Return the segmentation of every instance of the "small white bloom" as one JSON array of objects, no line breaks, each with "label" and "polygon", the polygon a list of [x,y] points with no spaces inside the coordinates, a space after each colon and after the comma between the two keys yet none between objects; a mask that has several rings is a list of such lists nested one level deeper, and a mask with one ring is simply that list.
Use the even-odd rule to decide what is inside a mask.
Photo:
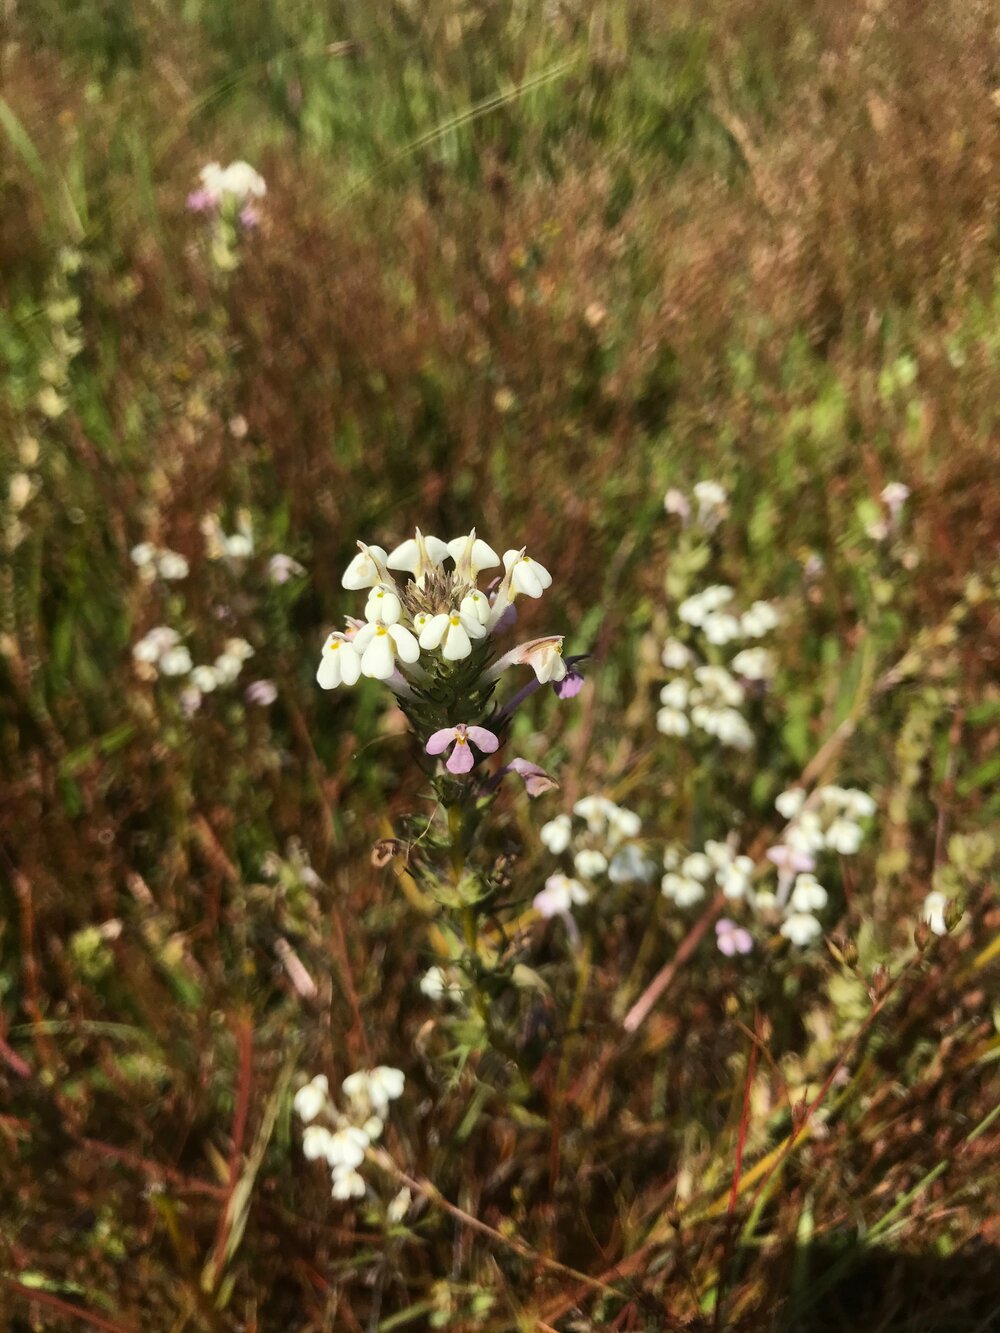
[{"label": "small white bloom", "polygon": [[575,905],[586,903],[589,899],[589,892],[579,881],[562,874],[555,874],[546,879],[545,888],[534,897],[533,905],[542,917],[549,919],[555,916],[568,914]]},{"label": "small white bloom", "polygon": [[844,817],[838,817],[828,827],[825,834],[826,844],[830,849],[842,855],[853,855],[859,850],[863,837],[863,832],[859,825]]},{"label": "small white bloom", "polygon": [[819,817],[813,810],[803,810],[785,834],[785,841],[788,846],[799,852],[810,853],[821,850],[826,844]]},{"label": "small white bloom", "polygon": [[403,542],[388,555],[386,562],[388,568],[412,573],[418,587],[422,587],[427,574],[440,567],[449,553],[448,544],[434,536],[424,536],[418,527],[415,537]]},{"label": "small white bloom", "polygon": [[732,863],[733,853],[729,843],[716,840],[707,840],[704,846],[704,853],[707,857],[713,869],[717,872]]},{"label": "small white bloom", "polygon": [[702,594],[696,594],[682,601],[677,610],[678,617],[686,623],[697,627],[701,626],[705,618],[709,613],[709,609],[704,600]]},{"label": "small white bloom", "polygon": [[801,810],[806,798],[806,792],[800,788],[791,788],[779,794],[775,801],[775,806],[779,814],[787,820],[794,819]]},{"label": "small white bloom", "polygon": [[490,617],[490,607],[489,602],[485,595],[478,590],[473,590],[462,599],[459,608],[459,613],[465,622],[477,622],[485,629],[489,625]]},{"label": "small white bloom", "polygon": [[300,563],[284,553],[277,553],[271,557],[268,563],[268,575],[271,582],[277,585],[282,585],[294,576],[300,576],[305,574],[305,569]]},{"label": "small white bloom", "polygon": [[327,1159],[329,1144],[333,1136],[328,1128],[319,1125],[311,1124],[303,1131],[302,1142],[304,1156],[309,1160]]},{"label": "small white bloom", "polygon": [[626,808],[616,806],[608,813],[608,822],[615,837],[619,839],[638,837],[641,830],[641,819],[637,813]]},{"label": "small white bloom", "polygon": [[178,676],[186,674],[192,670],[192,661],[190,653],[186,646],[179,645],[169,649],[161,656],[158,664],[160,672],[167,676]]},{"label": "small white bloom", "polygon": [[785,919],[780,928],[780,934],[799,947],[805,947],[816,940],[822,933],[822,927],[815,917],[807,913],[794,912]]},{"label": "small white bloom", "polygon": [[189,564],[185,557],[176,552],[169,550],[164,550],[158,553],[157,562],[158,572],[163,579],[169,581],[181,580],[187,577],[189,573]]},{"label": "small white bloom", "polygon": [[352,1169],[360,1165],[369,1146],[369,1138],[363,1130],[353,1125],[347,1125],[329,1136],[326,1146],[326,1159],[331,1167],[344,1166]]},{"label": "small white bloom", "polygon": [[661,891],[663,895],[671,899],[681,908],[692,906],[704,899],[705,895],[704,885],[697,880],[674,872],[669,872],[662,877],[661,884]]},{"label": "small white bloom", "polygon": [[226,640],[224,646],[225,653],[236,658],[241,662],[245,662],[255,655],[255,650],[245,639],[238,637],[233,637]]},{"label": "small white bloom", "polygon": [[248,533],[236,533],[222,538],[222,548],[225,555],[234,560],[243,560],[249,558],[253,553],[253,539]]},{"label": "small white bloom", "polygon": [[583,849],[574,856],[574,867],[578,875],[585,879],[592,879],[604,873],[609,866],[606,857],[599,851],[591,849]]},{"label": "small white bloom", "polygon": [[241,673],[243,665],[243,661],[238,655],[228,652],[224,652],[216,658],[212,668],[217,683],[224,685],[233,683]]},{"label": "small white bloom", "polygon": [[740,620],[735,616],[729,613],[709,613],[702,622],[702,629],[707,640],[711,643],[718,646],[726,644],[741,637],[743,632]]},{"label": "small white bloom", "polygon": [[877,809],[876,801],[868,794],[862,790],[855,788],[850,788],[844,794],[844,807],[847,814],[857,819],[871,817]]},{"label": "small white bloom", "polygon": [[813,913],[821,910],[826,906],[828,899],[827,891],[816,879],[812,873],[804,872],[797,875],[790,900],[790,906],[794,912],[807,913]]},{"label": "small white bloom", "polygon": [[472,639],[480,639],[486,635],[486,629],[476,618],[453,611],[432,616],[422,624],[419,639],[419,647],[430,650],[440,647],[443,659],[451,661],[463,660],[472,653]]},{"label": "small white bloom", "polygon": [[137,544],[130,550],[130,558],[135,565],[140,568],[148,567],[154,564],[156,556],[156,548],[150,541]]},{"label": "small white bloom", "polygon": [[480,571],[493,568],[500,564],[500,559],[496,552],[484,541],[476,537],[475,529],[467,536],[453,539],[447,543],[447,549],[455,563],[456,573],[474,585]]},{"label": "small white bloom", "polygon": [[170,627],[160,626],[150,630],[133,646],[132,655],[136,661],[146,663],[157,663],[167,651],[179,643],[179,634]]},{"label": "small white bloom", "polygon": [[377,1141],[381,1136],[384,1129],[384,1121],[377,1116],[373,1115],[367,1118],[361,1127],[362,1131],[371,1142]]},{"label": "small white bloom", "polygon": [[676,488],[669,488],[665,494],[663,503],[665,512],[686,520],[690,515],[690,504],[683,492]]},{"label": "small white bloom", "polygon": [[728,497],[727,491],[720,483],[710,480],[696,483],[692,491],[700,506],[711,508],[717,508],[726,504]]},{"label": "small white bloom", "polygon": [[387,1221],[393,1225],[398,1225],[403,1221],[409,1209],[411,1201],[411,1193],[408,1187],[403,1186],[388,1205],[386,1212]]},{"label": "small white bloom", "polygon": [[351,641],[343,633],[335,632],[330,634],[325,642],[316,676],[319,686],[326,690],[336,688],[342,684],[350,686],[356,683],[361,673],[361,657]]},{"label": "small white bloom", "polygon": [[575,814],[586,821],[590,832],[596,836],[600,835],[617,809],[616,804],[603,796],[587,796],[577,801],[573,808]]},{"label": "small white bloom", "polygon": [[369,1097],[375,1111],[384,1119],[388,1112],[390,1101],[398,1099],[403,1093],[405,1086],[405,1076],[403,1071],[393,1067],[379,1065],[370,1072],[369,1083]]},{"label": "small white bloom", "polygon": [[880,497],[887,506],[894,517],[897,515],[911,494],[910,488],[903,483],[895,481],[887,484],[880,493]]},{"label": "small white bloom", "polygon": [[944,915],[949,900],[945,894],[939,891],[932,891],[925,898],[922,911],[922,918],[936,935],[943,936],[947,934],[948,930]]},{"label": "small white bloom", "polygon": [[643,855],[636,845],[629,843],[615,852],[608,866],[608,877],[615,884],[636,883],[649,883],[656,873],[656,865],[651,859]]},{"label": "small white bloom", "polygon": [[293,1108],[301,1120],[306,1124],[312,1122],[328,1105],[328,1093],[329,1089],[328,1080],[325,1075],[317,1075],[297,1092],[293,1101]]},{"label": "small white bloom", "polygon": [[205,171],[210,169],[203,169],[202,178],[206,188],[218,193],[232,196],[242,203],[250,198],[262,198],[266,193],[266,184],[263,178],[254,168],[244,161],[237,161],[222,169],[216,164],[210,164],[211,186],[205,178]]},{"label": "small white bloom", "polygon": [[742,617],[742,626],[744,634],[751,638],[760,638],[776,628],[780,624],[780,619],[775,609],[768,601],[755,601]]},{"label": "small white bloom", "polygon": [[354,1168],[343,1166],[337,1166],[332,1173],[332,1186],[331,1193],[333,1198],[342,1202],[354,1197],[363,1197],[367,1190],[363,1179]]},{"label": "small white bloom", "polygon": [[191,675],[191,683],[203,694],[210,693],[215,690],[219,682],[214,668],[204,665],[200,665],[193,668]]},{"label": "small white bloom", "polygon": [[766,648],[751,648],[743,650],[734,657],[731,664],[731,668],[736,674],[749,680],[760,681],[769,679],[774,674],[774,663],[772,655]]},{"label": "small white bloom", "polygon": [[689,685],[683,678],[675,678],[661,688],[659,697],[662,703],[671,709],[680,710],[687,707],[689,696]]},{"label": "small white bloom", "polygon": [[368,596],[364,611],[364,618],[366,622],[381,621],[387,625],[397,624],[400,620],[402,613],[402,604],[394,589],[381,585],[374,586]]},{"label": "small white bloom", "polygon": [[742,685],[722,666],[702,666],[695,669],[694,676],[701,689],[698,699],[699,703],[708,697],[716,696],[729,707],[739,707],[745,700],[745,691]]},{"label": "small white bloom", "polygon": [[526,554],[523,548],[519,551],[511,549],[506,551],[503,556],[503,564],[510,577],[510,585],[513,591],[534,598],[539,598],[552,582],[551,576],[545,568]]},{"label": "small white bloom", "polygon": [[420,650],[419,644],[410,631],[400,624],[387,625],[381,622],[369,622],[358,631],[352,642],[355,651],[361,655],[361,670],[363,674],[374,679],[385,680],[393,675],[397,655],[405,664],[418,661]]},{"label": "small white bloom", "polygon": [[732,900],[740,899],[748,896],[751,886],[751,879],[754,867],[754,863],[750,857],[743,855],[734,858],[732,864],[720,870],[717,874],[716,878],[726,898]]},{"label": "small white bloom", "polygon": [[676,870],[680,864],[681,858],[680,852],[675,846],[668,846],[664,848],[663,857],[663,868],[666,870]]},{"label": "small white bloom", "polygon": [[384,549],[378,546],[367,546],[359,541],[360,552],[352,560],[342,576],[342,586],[350,590],[359,590],[370,588],[379,583],[391,584],[386,567],[387,554]]},{"label": "small white bloom", "polygon": [[449,979],[448,975],[441,966],[431,966],[424,975],[419,983],[421,992],[428,998],[435,1001],[440,1001],[446,995],[450,998],[461,998],[462,988],[458,982]]},{"label": "small white bloom", "polygon": [[701,881],[707,880],[712,873],[712,863],[709,857],[703,852],[695,852],[686,857],[682,863],[681,870],[683,875]]},{"label": "small white bloom", "polygon": [[665,707],[658,710],[656,720],[657,729],[664,735],[685,736],[690,733],[690,723],[686,714],[676,709]]},{"label": "small white bloom", "polygon": [[692,663],[694,656],[690,649],[679,640],[675,638],[669,638],[664,645],[661,656],[661,660],[664,666],[672,670],[682,670]]},{"label": "small white bloom", "polygon": [[545,847],[554,855],[560,855],[567,849],[570,843],[572,834],[571,820],[567,814],[563,813],[543,825],[539,832],[540,839]]}]

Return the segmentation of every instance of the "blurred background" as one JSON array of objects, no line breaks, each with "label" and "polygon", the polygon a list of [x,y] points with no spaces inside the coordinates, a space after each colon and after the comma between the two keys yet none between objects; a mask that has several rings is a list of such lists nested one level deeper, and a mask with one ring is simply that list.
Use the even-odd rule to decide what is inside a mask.
[{"label": "blurred background", "polygon": [[[845,892],[848,929],[864,927],[871,962],[892,962],[943,868],[971,898],[986,891],[997,808],[996,607],[1000,47],[994,6],[982,0],[722,0],[713,6],[596,0],[377,0],[364,6],[324,0],[6,0],[0,50],[0,1301],[11,1328],[286,1329],[712,1327],[705,1277],[730,1239],[716,1216],[658,1276],[649,1218],[666,1215],[678,1171],[725,1192],[745,1076],[745,1037],[725,1017],[765,1003],[807,1092],[829,1071],[849,1000],[830,992],[826,951],[793,975],[740,982],[714,958],[685,975],[667,1013],[637,1043],[621,1045],[611,1001],[651,928],[645,906],[609,919],[585,1016],[606,1055],[606,1086],[566,1094],[574,1130],[561,1177],[550,1175],[546,1098],[517,1105],[485,1069],[469,1089],[434,1072],[434,1015],[416,982],[435,954],[419,909],[369,854],[424,791],[397,714],[376,682],[325,695],[313,683],[321,643],[349,606],[339,580],[359,538],[391,548],[419,526],[446,539],[476,526],[497,550],[528,545],[555,581],[523,626],[591,654],[586,691],[570,708],[543,691],[517,720],[519,752],[546,765],[563,787],[535,808],[512,801],[504,830],[528,898],[546,877],[536,827],[582,795],[605,790],[640,810],[650,838],[714,837],[738,816],[752,842],[782,791],[849,717],[844,778],[878,794],[884,824]],[[996,1242],[995,1123],[958,1151],[995,1099],[990,897],[975,933],[942,942],[912,1015],[871,1060],[856,1119],[769,1208],[770,1249],[730,1271],[735,1327],[821,1327],[792,1252],[810,1229],[857,1235],[867,1199],[883,1212],[946,1161],[950,1172],[894,1237],[945,1262],[975,1234]],[[730,517],[711,541],[714,578],[793,608],[779,634],[781,663],[750,754],[682,757],[653,724],[676,538],[663,495],[711,479],[727,488]],[[396,1157],[471,1215],[568,1269],[546,1268],[428,1208],[403,1235],[339,1204],[302,1157],[289,1105],[300,1071],[340,1077],[373,1062],[402,1067],[409,1083]],[[984,1279],[929,1271],[942,1313],[891,1322],[892,1303],[864,1315],[880,1328],[982,1330]],[[245,216],[212,214],[192,199],[207,163],[249,162],[267,186]],[[909,487],[905,542],[887,540],[880,494],[893,481]],[[585,1282],[638,1252],[619,1296],[597,1309]],[[648,938],[645,985],[685,933],[670,922]],[[826,1037],[795,1027],[794,1007],[808,992],[830,1013]],[[190,666],[226,657],[215,685],[193,689]],[[544,943],[563,1016],[565,949]]]}]

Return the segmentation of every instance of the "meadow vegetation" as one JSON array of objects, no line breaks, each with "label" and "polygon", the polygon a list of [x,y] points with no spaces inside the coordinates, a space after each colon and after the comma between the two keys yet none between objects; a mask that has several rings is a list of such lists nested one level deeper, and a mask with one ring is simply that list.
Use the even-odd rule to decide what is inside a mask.
[{"label": "meadow vegetation", "polygon": [[[1000,36],[987,0],[722,0],[716,5],[615,0],[256,0],[13,0],[0,38],[0,1317],[11,1330],[701,1330],[965,1332],[1000,1329],[1000,908],[996,899],[997,793]],[[567,656],[587,654],[575,698],[540,688],[511,716],[505,745],[559,783],[534,797],[510,779],[484,800],[468,878],[438,817],[444,781],[378,680],[326,692],[315,681],[325,635],[360,606],[340,585],[359,538],[391,551],[419,528],[449,540],[476,528],[497,550],[526,548],[553,576],[543,602],[518,601],[524,635],[563,634]],[[385,1068],[365,1094],[385,1125],[336,1200],[326,1166],[303,1155],[304,1084]],[[792,927],[775,857],[801,791],[854,792],[852,814],[813,847],[823,897],[803,880]],[[204,164],[246,160],[268,187],[243,221],[190,208]],[[706,644],[689,600],[720,586],[771,627],[729,645],[718,619]],[[706,676],[660,691],[691,665],[669,640],[740,677],[738,721],[705,711]]]}]

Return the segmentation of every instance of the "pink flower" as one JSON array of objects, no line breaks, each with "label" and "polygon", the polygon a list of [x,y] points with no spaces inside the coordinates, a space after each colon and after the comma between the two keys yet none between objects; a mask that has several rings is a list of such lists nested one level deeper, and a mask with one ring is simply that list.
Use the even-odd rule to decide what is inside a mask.
[{"label": "pink flower", "polygon": [[753,950],[753,939],[749,932],[741,927],[737,927],[733,921],[727,918],[720,918],[715,925],[715,929],[717,936],[717,946],[724,955],[731,957],[735,954],[747,954]]},{"label": "pink flower", "polygon": [[247,702],[263,707],[267,707],[274,703],[277,697],[277,688],[271,680],[261,679],[250,684],[245,691],[244,696]]},{"label": "pink flower", "polygon": [[535,797],[558,787],[558,783],[540,766],[522,758],[514,758],[502,772],[513,771],[523,778],[528,797]]},{"label": "pink flower", "polygon": [[499,746],[499,739],[487,729],[473,725],[458,724],[454,727],[441,729],[432,734],[424,748],[429,755],[440,755],[453,743],[452,752],[446,762],[446,769],[453,774],[466,774],[473,768],[475,762],[470,745],[471,741],[482,753],[493,753]]}]

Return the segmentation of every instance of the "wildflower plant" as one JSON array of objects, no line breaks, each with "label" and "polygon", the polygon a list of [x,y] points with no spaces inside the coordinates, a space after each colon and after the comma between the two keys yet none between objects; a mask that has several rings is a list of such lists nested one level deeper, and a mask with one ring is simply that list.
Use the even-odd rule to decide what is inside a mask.
[{"label": "wildflower plant", "polygon": [[[384,683],[410,724],[420,763],[429,780],[435,804],[430,820],[408,819],[391,851],[400,853],[419,890],[440,905],[451,924],[454,949],[450,974],[432,968],[421,987],[433,997],[471,992],[480,1030],[475,1036],[510,1052],[511,1044],[498,1027],[490,1003],[511,981],[515,961],[481,945],[480,922],[509,903],[505,857],[489,859],[484,834],[485,820],[504,776],[520,777],[530,797],[556,786],[555,780],[538,765],[517,756],[490,767],[506,740],[514,711],[539,688],[550,684],[558,695],[573,697],[581,682],[577,661],[565,659],[560,634],[529,639],[503,651],[500,639],[516,621],[518,598],[539,599],[552,582],[549,572],[523,548],[508,548],[501,556],[474,531],[448,541],[418,531],[391,551],[363,543],[341,578],[344,588],[364,594],[363,613],[327,635],[315,679],[323,689],[352,688],[364,677]],[[509,671],[528,667],[535,677],[502,703],[496,696]]]}]

